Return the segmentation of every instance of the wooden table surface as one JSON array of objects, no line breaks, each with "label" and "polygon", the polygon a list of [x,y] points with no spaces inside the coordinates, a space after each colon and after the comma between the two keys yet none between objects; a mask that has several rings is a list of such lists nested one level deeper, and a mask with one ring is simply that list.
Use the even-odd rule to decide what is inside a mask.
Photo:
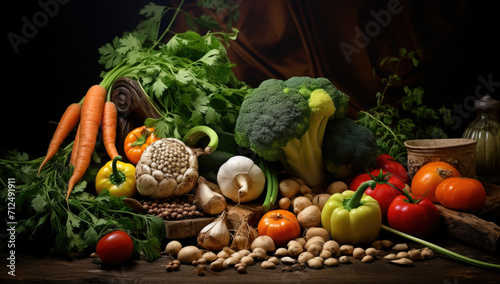
[{"label": "wooden table surface", "polygon": [[[500,272],[486,269],[459,262],[437,253],[436,258],[414,262],[413,266],[403,267],[392,264],[380,258],[371,263],[364,263],[354,258],[351,264],[342,264],[337,267],[325,267],[318,270],[307,268],[303,271],[282,272],[282,263],[272,270],[261,269],[260,262],[248,267],[246,274],[239,274],[233,267],[219,272],[209,271],[205,276],[199,276],[194,265],[181,265],[180,270],[175,272],[165,272],[165,265],[173,259],[165,254],[155,262],[147,262],[143,260],[131,260],[123,265],[111,268],[102,266],[89,257],[76,257],[71,259],[53,256],[38,257],[23,253],[20,248],[16,253],[16,265],[15,276],[7,275],[8,269],[7,251],[1,250],[1,254],[0,283],[20,282],[37,283],[55,282],[66,283],[149,283],[160,282],[173,283],[198,283],[202,281],[213,283],[364,283],[429,283],[452,284],[475,283],[500,283]],[[430,241],[442,247],[474,259],[500,265],[499,233],[498,220],[500,205],[500,185],[490,185],[488,187],[488,201],[481,216],[488,217],[488,221],[484,220],[479,223],[473,218],[471,226],[458,226],[449,220],[463,221],[464,214],[455,214],[442,218],[447,225],[442,227],[440,233]],[[410,248],[422,248],[421,245],[411,242],[385,231],[381,231],[379,239],[388,239],[395,243],[407,242]],[[464,231],[475,231],[479,227],[492,227],[471,239]],[[195,239],[181,239],[183,245],[195,244]],[[494,241],[491,245],[486,246],[479,244],[477,240]]]},{"label": "wooden table surface", "polygon": [[[41,283],[45,282],[80,283],[151,283],[159,281],[170,283],[197,283],[203,281],[214,283],[385,283],[438,283],[443,284],[482,283],[500,283],[500,272],[485,269],[458,262],[447,257],[437,254],[436,258],[422,261],[415,262],[414,266],[402,267],[388,263],[382,259],[377,259],[372,263],[363,263],[355,258],[351,264],[342,264],[337,267],[327,267],[317,270],[306,267],[305,271],[287,272],[282,271],[282,264],[278,265],[276,269],[270,270],[261,269],[260,262],[253,266],[249,266],[246,274],[240,274],[233,268],[229,268],[220,272],[210,272],[203,276],[199,276],[194,265],[181,265],[180,270],[175,272],[165,272],[165,265],[172,259],[165,255],[158,260],[150,263],[142,260],[132,260],[122,266],[107,268],[95,263],[90,257],[76,258],[70,260],[56,257],[36,257],[23,254],[16,256],[16,269],[14,278],[6,273],[7,255],[1,254],[3,262],[0,278],[0,282],[5,283],[21,281]],[[500,264],[500,257],[470,247],[449,237],[445,237],[433,242],[442,246],[472,258],[493,263]],[[395,242],[406,242],[396,236],[385,236]],[[409,247],[420,247],[422,246],[409,242]]]}]

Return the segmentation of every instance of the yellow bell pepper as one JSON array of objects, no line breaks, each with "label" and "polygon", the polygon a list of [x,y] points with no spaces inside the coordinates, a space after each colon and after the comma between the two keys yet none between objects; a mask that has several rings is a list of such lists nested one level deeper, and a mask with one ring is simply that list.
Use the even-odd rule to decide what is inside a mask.
[{"label": "yellow bell pepper", "polygon": [[129,163],[125,163],[120,161],[122,157],[117,155],[114,159],[106,163],[99,171],[96,176],[95,185],[97,193],[100,194],[102,190],[106,189],[113,195],[121,197],[123,196],[131,198],[136,194],[135,166]]},{"label": "yellow bell pepper", "polygon": [[376,182],[372,180],[362,183],[356,191],[347,190],[341,193],[335,193],[329,198],[322,209],[321,218],[322,227],[328,231],[333,239],[340,243],[356,245],[369,244],[377,238],[381,228],[382,218],[381,211],[378,203],[375,199],[363,193],[368,187],[375,188]]}]

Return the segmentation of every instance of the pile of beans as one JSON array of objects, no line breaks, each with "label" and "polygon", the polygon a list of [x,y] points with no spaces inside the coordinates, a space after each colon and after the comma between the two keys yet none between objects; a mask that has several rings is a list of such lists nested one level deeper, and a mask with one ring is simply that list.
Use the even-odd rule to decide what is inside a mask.
[{"label": "pile of beans", "polygon": [[147,210],[146,213],[151,214],[157,216],[166,220],[178,220],[202,217],[204,216],[203,212],[197,210],[197,209],[192,196],[186,196],[186,197],[170,199],[160,200],[155,200],[143,201],[142,204],[144,209]]}]

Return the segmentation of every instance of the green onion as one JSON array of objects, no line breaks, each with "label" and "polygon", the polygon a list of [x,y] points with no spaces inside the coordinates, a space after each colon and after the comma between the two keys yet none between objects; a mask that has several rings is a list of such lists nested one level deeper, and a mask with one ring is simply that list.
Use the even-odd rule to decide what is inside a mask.
[{"label": "green onion", "polygon": [[392,233],[423,245],[435,251],[444,255],[452,258],[478,267],[500,270],[500,265],[496,264],[489,263],[473,259],[459,254],[439,246],[424,240],[418,238],[413,236],[391,228],[382,224],[381,228]]}]

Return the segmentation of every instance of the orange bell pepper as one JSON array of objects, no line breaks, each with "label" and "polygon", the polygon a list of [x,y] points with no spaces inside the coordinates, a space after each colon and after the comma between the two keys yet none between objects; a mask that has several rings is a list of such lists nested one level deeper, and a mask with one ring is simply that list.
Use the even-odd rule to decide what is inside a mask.
[{"label": "orange bell pepper", "polygon": [[144,125],[133,130],[129,133],[125,139],[124,144],[124,151],[129,161],[134,164],[137,164],[142,154],[147,147],[154,142],[161,139],[154,135],[154,128],[148,128]]}]

